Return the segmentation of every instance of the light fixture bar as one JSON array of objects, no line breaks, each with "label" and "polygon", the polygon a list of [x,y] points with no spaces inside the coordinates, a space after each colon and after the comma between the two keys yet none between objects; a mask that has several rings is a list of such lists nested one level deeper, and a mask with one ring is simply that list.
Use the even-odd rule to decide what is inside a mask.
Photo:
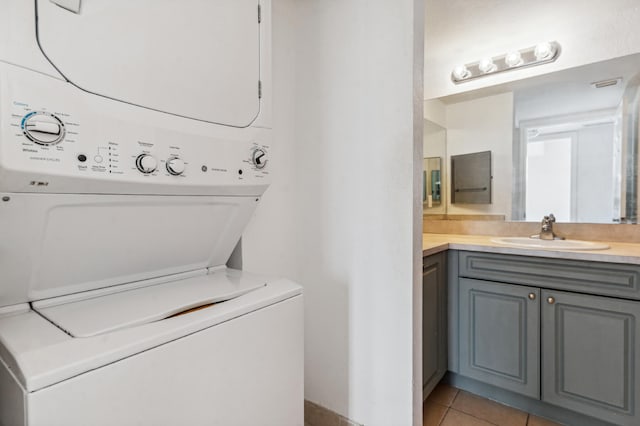
[{"label": "light fixture bar", "polygon": [[456,85],[482,77],[499,73],[553,62],[559,57],[561,50],[560,44],[556,41],[539,43],[538,45],[517,51],[510,52],[503,55],[483,59],[479,61],[455,67],[451,75],[451,79]]}]

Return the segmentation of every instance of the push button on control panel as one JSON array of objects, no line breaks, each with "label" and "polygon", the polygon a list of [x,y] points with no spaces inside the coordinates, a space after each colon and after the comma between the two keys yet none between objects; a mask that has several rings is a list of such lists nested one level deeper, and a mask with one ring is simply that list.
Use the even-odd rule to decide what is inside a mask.
[{"label": "push button on control panel", "polygon": [[53,114],[45,112],[31,112],[22,119],[21,126],[24,134],[27,138],[36,143],[42,145],[54,145],[59,143],[65,138],[65,127],[61,120]]},{"label": "push button on control panel", "polygon": [[145,174],[149,174],[153,172],[157,169],[157,160],[152,156],[148,154],[142,154],[137,157],[136,162],[136,166],[140,172]]}]

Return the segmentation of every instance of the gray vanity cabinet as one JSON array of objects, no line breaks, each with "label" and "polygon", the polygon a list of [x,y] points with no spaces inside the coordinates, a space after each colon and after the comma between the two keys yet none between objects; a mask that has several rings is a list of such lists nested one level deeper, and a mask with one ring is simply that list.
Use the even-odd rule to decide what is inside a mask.
[{"label": "gray vanity cabinet", "polygon": [[459,384],[468,379],[477,392],[483,385],[494,398],[500,395],[509,403],[528,409],[534,404],[540,404],[538,412],[574,425],[612,424],[626,426],[640,426],[640,265],[465,251],[453,252],[449,256],[456,266],[449,269],[449,354],[449,370],[461,377]]},{"label": "gray vanity cabinet", "polygon": [[536,398],[539,397],[539,361],[540,355],[539,324],[540,318],[539,299],[540,289],[530,287],[496,283],[471,279],[459,279],[460,341],[460,374],[515,392]]},{"label": "gray vanity cabinet", "polygon": [[442,252],[423,258],[423,338],[423,394],[425,399],[447,371],[447,297],[446,260],[446,253]]},{"label": "gray vanity cabinet", "polygon": [[640,404],[640,393],[636,386],[640,381],[640,343],[638,336],[640,313],[640,302],[546,290],[542,292],[542,339],[543,353],[542,400],[560,406],[620,425],[639,425],[640,421],[634,415]]}]

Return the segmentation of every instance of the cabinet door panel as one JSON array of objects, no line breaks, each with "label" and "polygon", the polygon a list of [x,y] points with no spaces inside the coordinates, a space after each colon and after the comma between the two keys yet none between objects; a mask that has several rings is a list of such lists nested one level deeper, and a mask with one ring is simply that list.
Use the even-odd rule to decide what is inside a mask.
[{"label": "cabinet door panel", "polygon": [[506,389],[539,399],[539,289],[521,286],[516,286],[469,279],[460,279],[460,343],[460,374]]},{"label": "cabinet door panel", "polygon": [[424,398],[426,398],[446,372],[447,364],[447,333],[446,314],[447,304],[446,293],[447,289],[446,282],[446,265],[444,252],[423,259],[423,383]]},{"label": "cabinet door panel", "polygon": [[607,421],[622,425],[638,425],[639,421],[634,414],[640,405],[640,396],[636,387],[640,380],[639,364],[640,358],[639,325],[640,303],[610,298],[553,291],[543,291],[542,317],[543,367],[543,400]]}]

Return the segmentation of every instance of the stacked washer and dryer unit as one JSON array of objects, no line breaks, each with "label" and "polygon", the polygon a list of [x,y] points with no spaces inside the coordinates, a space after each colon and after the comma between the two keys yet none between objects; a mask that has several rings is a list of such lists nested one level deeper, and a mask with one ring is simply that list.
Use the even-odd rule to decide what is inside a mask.
[{"label": "stacked washer and dryer unit", "polygon": [[283,279],[269,279],[225,267],[270,180],[270,0],[188,0],[159,2],[152,0],[3,0],[0,4],[0,425],[299,425],[303,424],[302,298],[300,286]]}]

